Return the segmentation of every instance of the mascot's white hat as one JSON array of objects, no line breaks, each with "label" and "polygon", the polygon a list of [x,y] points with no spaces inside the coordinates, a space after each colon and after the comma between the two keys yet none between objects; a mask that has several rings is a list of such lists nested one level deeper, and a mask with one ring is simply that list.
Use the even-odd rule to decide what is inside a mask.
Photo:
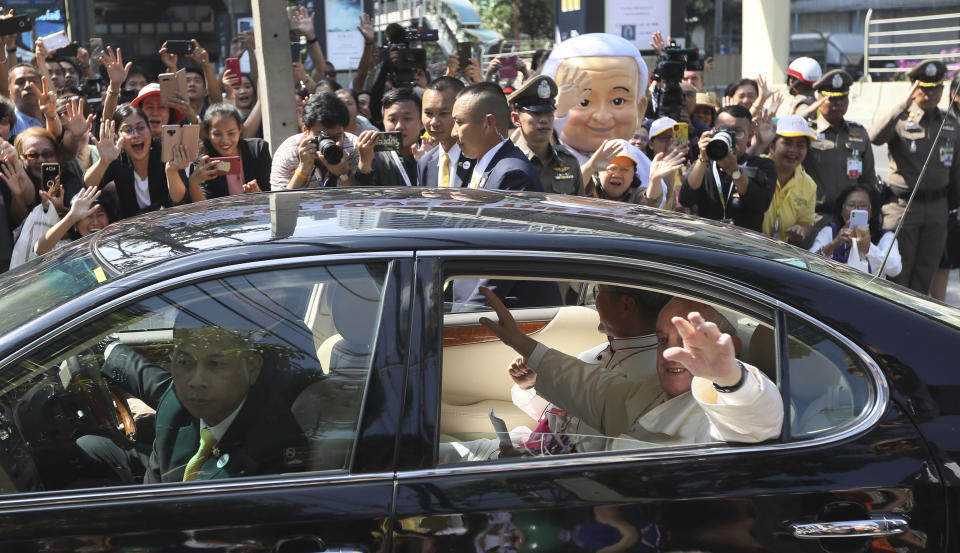
[{"label": "mascot's white hat", "polygon": [[649,75],[647,66],[636,46],[627,40],[613,34],[601,33],[591,33],[569,38],[556,45],[544,65],[542,74],[547,75],[556,80],[557,69],[561,62],[569,58],[584,57],[609,57],[622,56],[634,58],[638,65],[638,81],[637,94],[638,100],[644,96],[646,92]]}]

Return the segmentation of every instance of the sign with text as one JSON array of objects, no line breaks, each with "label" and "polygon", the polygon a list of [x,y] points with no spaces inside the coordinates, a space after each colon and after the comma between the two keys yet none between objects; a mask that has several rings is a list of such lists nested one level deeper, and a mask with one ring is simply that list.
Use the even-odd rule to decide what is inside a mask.
[{"label": "sign with text", "polygon": [[665,39],[670,33],[670,0],[605,0],[605,32],[619,36],[629,41],[641,49],[650,49],[651,35],[656,31],[660,31]]},{"label": "sign with text", "polygon": [[327,0],[324,4],[326,29],[326,57],[334,66],[338,70],[355,70],[359,60],[358,53],[364,49],[364,40],[357,28],[363,8],[361,0]]}]

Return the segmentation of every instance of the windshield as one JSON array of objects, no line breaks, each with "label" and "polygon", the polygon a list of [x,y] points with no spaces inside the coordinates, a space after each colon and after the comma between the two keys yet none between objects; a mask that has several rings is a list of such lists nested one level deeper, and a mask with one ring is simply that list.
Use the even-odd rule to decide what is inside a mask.
[{"label": "windshield", "polygon": [[47,311],[65,303],[69,300],[106,282],[111,278],[111,272],[101,267],[89,253],[89,240],[84,239],[44,256],[39,257],[0,276],[0,336]]}]

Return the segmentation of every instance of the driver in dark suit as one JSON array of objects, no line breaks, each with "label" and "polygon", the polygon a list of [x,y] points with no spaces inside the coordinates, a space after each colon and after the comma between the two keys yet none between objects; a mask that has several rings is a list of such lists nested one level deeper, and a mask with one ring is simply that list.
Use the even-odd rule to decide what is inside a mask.
[{"label": "driver in dark suit", "polygon": [[480,82],[465,88],[457,94],[453,109],[454,128],[452,132],[465,156],[477,160],[468,187],[475,188],[544,191],[538,173],[526,156],[507,136],[511,116],[506,97],[498,86],[489,82]]},{"label": "driver in dark suit", "polygon": [[156,410],[156,436],[152,447],[141,444],[124,451],[107,439],[99,436],[83,436],[76,442],[95,466],[109,468],[110,476],[128,484],[137,483],[141,474],[145,483],[210,479],[289,472],[288,461],[297,458],[297,452],[306,446],[306,439],[264,362],[270,353],[264,337],[271,333],[262,329],[268,326],[249,320],[247,328],[226,328],[210,324],[205,316],[193,317],[194,313],[208,314],[209,310],[195,305],[178,313],[174,331],[174,349],[168,370],[149,362],[124,344],[114,343],[107,347],[101,372],[115,381],[128,392]]}]

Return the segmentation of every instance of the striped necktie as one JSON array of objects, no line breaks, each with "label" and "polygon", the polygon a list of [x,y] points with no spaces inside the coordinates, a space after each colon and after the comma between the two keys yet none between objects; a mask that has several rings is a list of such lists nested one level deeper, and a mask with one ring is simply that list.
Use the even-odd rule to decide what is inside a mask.
[{"label": "striped necktie", "polygon": [[212,430],[208,428],[201,429],[200,440],[200,446],[197,452],[188,462],[184,472],[183,481],[191,481],[195,479],[205,461],[209,459],[215,446],[217,441],[213,434]]}]

